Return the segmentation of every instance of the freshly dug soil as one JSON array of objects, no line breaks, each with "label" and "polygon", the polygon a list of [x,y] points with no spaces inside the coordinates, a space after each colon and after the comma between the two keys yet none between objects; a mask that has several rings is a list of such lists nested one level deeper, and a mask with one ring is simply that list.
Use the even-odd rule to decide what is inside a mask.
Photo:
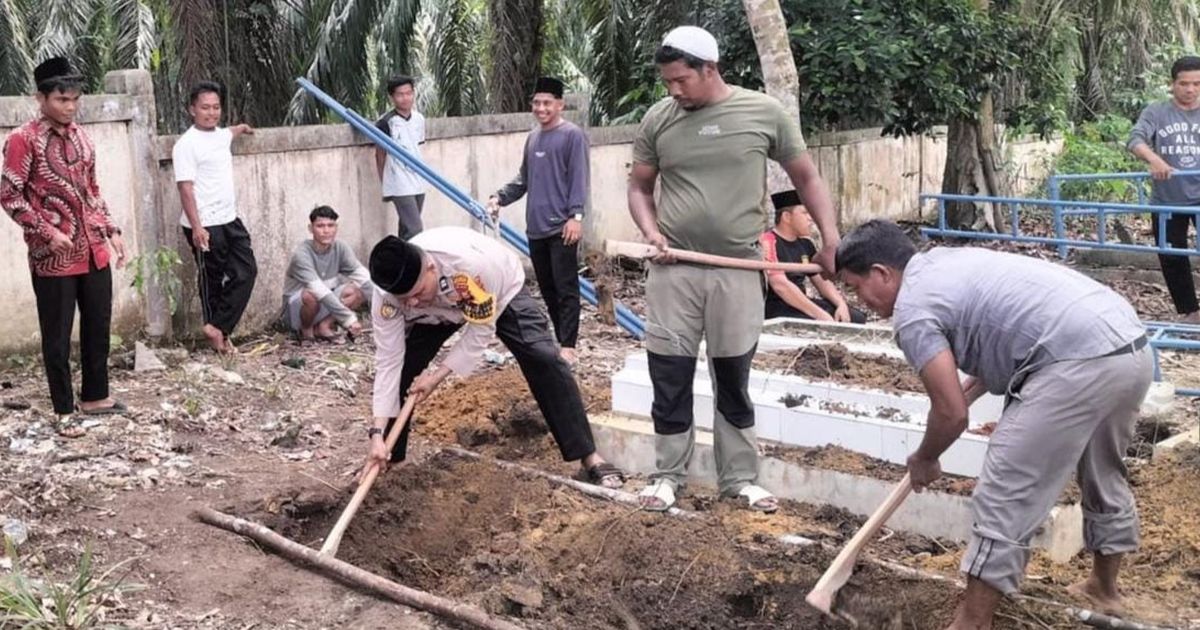
[{"label": "freshly dug soil", "polygon": [[[731,628],[847,628],[845,622],[828,619],[805,604],[803,598],[834,555],[821,549],[785,546],[766,536],[740,540],[729,519],[676,519],[601,502],[486,464],[438,453],[421,464],[410,464],[390,474],[376,487],[344,537],[339,558],[412,587],[480,605],[492,613],[514,617],[530,628],[726,629]],[[842,592],[842,605],[866,628],[941,630],[952,614],[958,593],[943,583],[898,576],[872,565],[862,565]],[[319,540],[337,518],[338,508],[329,504],[327,512],[288,518],[286,509],[270,524],[297,541]],[[1029,605],[1005,604],[997,628],[1031,628]],[[1039,618],[1053,618],[1054,613],[1038,611]]]},{"label": "freshly dug soil", "polygon": [[851,352],[841,343],[815,344],[798,349],[761,352],[754,357],[753,368],[797,376],[812,380],[822,380],[887,391],[925,393],[919,377],[904,361],[883,355],[860,354]]}]

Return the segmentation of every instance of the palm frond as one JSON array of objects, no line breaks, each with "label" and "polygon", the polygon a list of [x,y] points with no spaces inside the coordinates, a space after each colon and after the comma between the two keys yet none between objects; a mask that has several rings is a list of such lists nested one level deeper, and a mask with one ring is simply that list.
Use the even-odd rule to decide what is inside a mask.
[{"label": "palm frond", "polygon": [[113,60],[117,68],[133,68],[148,69],[150,65],[151,55],[158,42],[158,34],[153,11],[145,0],[110,0],[109,9],[114,19],[116,28],[116,40],[113,49]]},{"label": "palm frond", "polygon": [[449,116],[458,116],[477,113],[481,110],[486,98],[483,88],[482,59],[481,52],[476,42],[480,41],[484,26],[479,6],[475,5],[469,0],[445,0],[435,18],[430,37],[430,69],[438,87],[438,104],[442,114]]},{"label": "palm frond", "polygon": [[27,35],[25,14],[15,0],[0,0],[0,39],[9,42],[0,47],[0,94],[26,94],[32,87],[32,72],[34,65],[30,54],[31,46]]},{"label": "palm frond", "polygon": [[[300,74],[320,86],[333,97],[352,106],[360,102],[364,94],[371,89],[368,56],[369,50],[365,43],[383,8],[384,0],[336,0],[329,3],[325,15],[311,11],[307,13],[309,20],[320,17],[320,25],[315,28],[305,27],[306,32],[315,35]],[[316,105],[304,90],[296,89],[288,106],[286,119],[289,123],[312,122],[320,118]]]},{"label": "palm frond", "polygon": [[489,85],[492,105],[497,112],[518,112],[528,108],[528,99],[540,69],[544,44],[543,25],[545,21],[545,12],[542,0],[488,0],[488,15],[491,31]]},{"label": "palm frond", "polygon": [[77,50],[81,38],[86,36],[88,25],[92,18],[97,3],[93,0],[44,0],[33,14],[35,23],[34,50],[34,59],[38,61],[57,56],[68,57],[78,64],[79,58]]}]

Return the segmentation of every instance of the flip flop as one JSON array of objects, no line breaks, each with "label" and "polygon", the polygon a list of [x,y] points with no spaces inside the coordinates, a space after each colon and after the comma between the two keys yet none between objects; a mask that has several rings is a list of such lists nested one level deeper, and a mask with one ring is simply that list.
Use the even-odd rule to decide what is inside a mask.
[{"label": "flip flop", "polygon": [[83,437],[87,433],[87,429],[83,427],[79,418],[71,415],[61,415],[53,422],[53,427],[59,436],[72,439]]},{"label": "flip flop", "polygon": [[88,410],[84,409],[77,405],[77,413],[88,416],[115,415],[122,415],[128,413],[129,409],[125,404],[119,401],[114,401],[113,405],[106,407]]},{"label": "flip flop", "polygon": [[588,481],[594,485],[611,489],[616,489],[622,487],[626,479],[624,473],[614,465],[608,462],[602,462],[586,469]]}]

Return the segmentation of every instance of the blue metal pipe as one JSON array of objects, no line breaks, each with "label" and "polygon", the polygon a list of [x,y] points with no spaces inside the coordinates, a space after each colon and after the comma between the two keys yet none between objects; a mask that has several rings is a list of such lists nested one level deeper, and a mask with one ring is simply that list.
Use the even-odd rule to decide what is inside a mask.
[{"label": "blue metal pipe", "polygon": [[[502,220],[497,226],[484,207],[376,128],[358,113],[342,105],[305,78],[298,78],[297,83],[332,111],[344,119],[355,129],[366,136],[391,155],[419,174],[440,191],[482,223],[496,230],[502,239],[527,256],[529,252],[527,238]],[[617,319],[619,324],[638,340],[645,337],[645,323],[621,303],[616,303]],[[594,286],[585,278],[579,277],[581,296],[594,306],[597,302]]]}]

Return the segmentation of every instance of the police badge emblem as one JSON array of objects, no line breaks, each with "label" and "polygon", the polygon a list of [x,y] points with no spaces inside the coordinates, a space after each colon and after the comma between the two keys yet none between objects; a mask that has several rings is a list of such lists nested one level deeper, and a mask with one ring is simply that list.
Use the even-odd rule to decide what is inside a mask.
[{"label": "police badge emblem", "polygon": [[481,280],[477,277],[473,278],[464,273],[459,273],[452,276],[452,284],[460,299],[457,305],[462,311],[465,319],[471,323],[488,323],[495,317],[495,296],[484,289]]}]

